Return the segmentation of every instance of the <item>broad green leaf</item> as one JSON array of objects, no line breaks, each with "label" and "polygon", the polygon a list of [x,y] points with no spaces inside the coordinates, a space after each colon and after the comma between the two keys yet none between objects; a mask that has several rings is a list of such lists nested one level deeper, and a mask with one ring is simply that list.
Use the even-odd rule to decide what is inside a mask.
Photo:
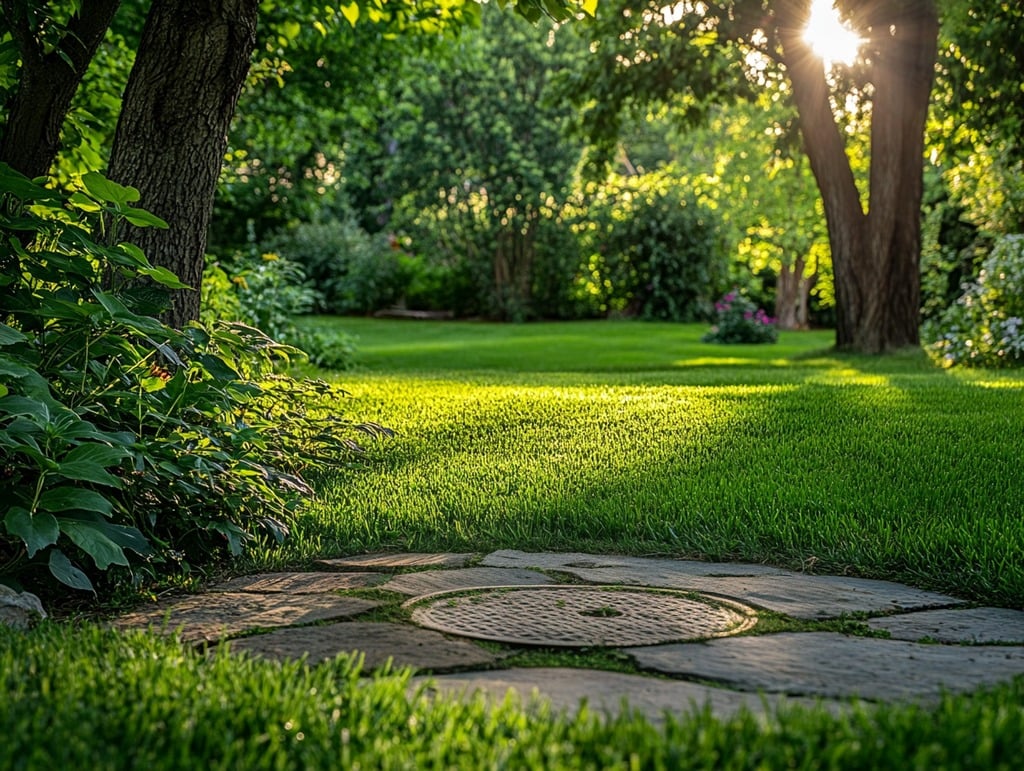
[{"label": "broad green leaf", "polygon": [[39,201],[54,200],[58,197],[56,192],[43,187],[13,169],[7,163],[0,163],[0,194],[8,193],[23,201]]},{"label": "broad green leaf", "polygon": [[591,17],[596,17],[596,13],[598,5],[598,0],[581,0],[581,6],[584,12]]},{"label": "broad green leaf", "polygon": [[301,31],[301,24],[292,20],[284,22],[281,26],[281,29],[285,37],[290,40],[296,39]]},{"label": "broad green leaf", "polygon": [[176,275],[171,271],[163,267],[157,266],[151,267],[139,268],[138,272],[151,278],[155,281],[171,289],[190,289],[190,286],[180,281]]},{"label": "broad green leaf", "polygon": [[127,208],[121,212],[125,220],[138,227],[155,227],[161,229],[167,229],[169,226],[167,222],[159,217],[145,210],[136,208]]},{"label": "broad green leaf", "polygon": [[78,488],[64,486],[46,490],[40,497],[39,502],[40,508],[52,512],[59,512],[73,510],[93,511],[108,516],[112,513],[112,505],[108,499],[94,491]]},{"label": "broad green leaf", "polygon": [[97,212],[102,210],[102,207],[91,198],[80,191],[72,194],[68,200],[72,205],[81,210],[88,212]]},{"label": "broad green leaf", "polygon": [[116,298],[107,292],[101,291],[93,288],[92,293],[107,312],[113,317],[117,317],[126,315],[130,315],[130,311]]},{"label": "broad green leaf", "polygon": [[74,566],[63,552],[58,549],[50,551],[49,566],[51,574],[64,584],[76,589],[94,591],[94,587],[88,577],[78,568]]},{"label": "broad green leaf", "polygon": [[107,470],[107,467],[116,465],[129,455],[127,449],[97,444],[84,444],[76,447],[68,453],[58,467],[58,473],[69,479],[92,482],[117,488],[121,488],[121,481]]},{"label": "broad green leaf", "polygon": [[104,521],[90,522],[93,528],[102,533],[113,542],[123,548],[131,549],[141,556],[145,556],[153,553],[152,546],[146,537],[135,527],[114,524]]},{"label": "broad green leaf", "polygon": [[4,397],[5,396],[9,393],[9,389],[4,384],[0,383],[0,398]]},{"label": "broad green leaf", "polygon": [[8,345],[25,341],[29,339],[19,331],[7,325],[0,323],[0,345]]},{"label": "broad green leaf", "polygon": [[138,189],[123,186],[108,179],[98,172],[91,171],[82,176],[82,182],[89,193],[97,199],[110,203],[122,205],[139,200],[140,196]]},{"label": "broad green leaf", "polygon": [[359,18],[360,14],[360,7],[357,2],[353,2],[346,5],[343,5],[339,8],[342,14],[354,28]]},{"label": "broad green leaf", "polygon": [[39,400],[23,396],[8,396],[0,399],[0,414],[30,416],[35,418],[41,423],[46,423],[50,421],[50,411],[46,403]]},{"label": "broad green leaf", "polygon": [[209,354],[202,354],[197,358],[203,367],[210,375],[219,380],[234,381],[241,379],[239,374],[221,358],[217,356]]},{"label": "broad green leaf", "polygon": [[5,516],[4,523],[8,533],[22,539],[26,546],[29,558],[33,558],[39,550],[55,543],[59,536],[59,528],[56,518],[50,514],[43,512],[33,515],[27,510],[21,507],[12,507]]},{"label": "broad green leaf", "polygon": [[105,534],[97,525],[98,523],[63,518],[60,522],[60,528],[74,543],[91,556],[98,569],[105,570],[112,564],[127,566],[129,562],[122,548]]}]

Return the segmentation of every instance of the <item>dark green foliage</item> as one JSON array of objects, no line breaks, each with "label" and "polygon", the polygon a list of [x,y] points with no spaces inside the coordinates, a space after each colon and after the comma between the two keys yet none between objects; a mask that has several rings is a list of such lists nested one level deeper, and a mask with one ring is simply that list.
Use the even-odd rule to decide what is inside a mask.
[{"label": "dark green foliage", "polygon": [[218,321],[241,322],[265,332],[270,338],[298,349],[314,364],[327,369],[346,369],[351,366],[356,348],[353,337],[337,332],[327,334],[313,328],[296,326],[295,317],[311,312],[319,294],[309,285],[302,265],[273,253],[258,254],[253,250],[248,252],[237,252],[230,261],[208,263],[204,275],[201,309],[201,316],[207,324]]},{"label": "dark green foliage", "polygon": [[[351,459],[355,444],[344,435],[353,424],[335,416],[340,388],[282,378],[266,380],[276,361],[294,351],[244,323],[175,330],[142,311],[154,293],[138,291],[143,276],[170,289],[182,286],[170,272],[152,266],[135,246],[116,241],[120,224],[161,225],[159,219],[130,205],[139,195],[92,172],[84,177],[85,189],[68,197],[40,187],[5,167],[0,167],[0,229],[6,254],[0,336],[0,508],[4,529],[0,536],[0,573],[26,576],[43,565],[60,581],[81,590],[94,588],[91,578],[113,566],[181,562],[204,558],[226,546],[233,554],[264,533],[282,539],[297,505],[312,492],[300,472],[312,463],[342,465]],[[330,403],[330,414],[317,413],[316,404]]]},{"label": "dark green foliage", "polygon": [[587,255],[582,290],[584,296],[596,303],[602,312],[620,313],[650,320],[692,321],[709,318],[713,300],[726,281],[727,265],[719,220],[713,211],[697,202],[693,195],[663,175],[651,174],[638,177],[612,179],[586,197],[580,226]]},{"label": "dark green foliage", "polygon": [[[265,245],[268,250],[302,267],[306,277],[317,290],[311,298],[317,311],[334,314],[366,314],[398,303],[414,274],[408,258],[396,242],[383,235],[369,235],[353,219],[346,219],[301,224],[277,236]],[[308,308],[296,312],[307,312]]]},{"label": "dark green foliage", "polygon": [[768,316],[763,309],[758,308],[752,301],[735,289],[715,303],[715,319],[710,331],[702,337],[702,342],[730,344],[756,343],[773,343],[777,341],[778,333],[773,319]]},{"label": "dark green foliage", "polygon": [[[575,257],[564,250],[562,213],[582,146],[564,139],[564,129],[574,112],[566,102],[551,100],[550,83],[555,72],[569,65],[582,50],[577,39],[546,24],[534,25],[485,5],[481,29],[464,36],[446,52],[434,52],[410,63],[410,76],[383,121],[386,138],[380,183],[391,203],[389,226],[410,236],[413,250],[425,256],[428,277],[441,275],[458,287],[447,310],[510,320],[562,315],[576,269]],[[420,291],[418,303],[438,304]],[[557,289],[549,283],[557,276]]]}]

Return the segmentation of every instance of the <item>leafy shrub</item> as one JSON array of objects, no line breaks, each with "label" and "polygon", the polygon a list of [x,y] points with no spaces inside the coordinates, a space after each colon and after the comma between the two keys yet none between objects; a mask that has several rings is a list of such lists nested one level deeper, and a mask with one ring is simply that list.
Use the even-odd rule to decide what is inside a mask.
[{"label": "leafy shrub", "polygon": [[702,337],[702,342],[727,344],[746,343],[774,343],[777,339],[777,330],[773,319],[746,297],[740,294],[737,290],[733,290],[722,297],[715,305],[715,321],[709,332]]},{"label": "leafy shrub", "polygon": [[586,258],[579,293],[598,305],[601,312],[640,316],[645,319],[692,321],[709,317],[713,299],[721,289],[727,272],[727,259],[718,221],[713,211],[697,202],[694,196],[665,175],[650,174],[641,177],[615,178],[587,191],[585,213],[579,226],[584,243]]},{"label": "leafy shrub", "polygon": [[[337,387],[270,376],[274,363],[294,351],[250,326],[235,324],[177,330],[131,309],[132,286],[145,276],[171,289],[183,286],[169,271],[151,265],[135,245],[115,242],[119,222],[160,226],[162,221],[130,205],[139,195],[92,172],[84,176],[84,189],[68,196],[40,187],[5,166],[0,166],[0,236],[11,251],[0,280],[0,489],[0,574],[23,576],[42,566],[68,587],[92,590],[95,576],[115,566],[153,571],[159,563],[184,567],[223,549],[237,554],[247,542],[269,535],[283,539],[294,511],[312,491],[301,475],[307,466],[353,462],[353,429],[379,434],[376,424],[357,425],[337,418]],[[105,243],[92,235],[107,227]]]},{"label": "leafy shrub", "polygon": [[307,278],[318,289],[313,306],[319,312],[335,314],[363,314],[391,306],[399,301],[412,279],[412,275],[403,251],[385,235],[370,236],[351,219],[314,223],[303,223],[270,241],[267,248],[285,259],[301,266]]},{"label": "leafy shrub", "polygon": [[975,281],[963,284],[961,296],[934,321],[924,324],[924,336],[932,353],[946,364],[987,367],[1004,367],[1024,364],[1024,234],[1000,237],[983,263]]},{"label": "leafy shrub", "polygon": [[299,349],[314,365],[335,370],[348,369],[354,362],[355,338],[339,333],[325,334],[296,324],[295,317],[311,312],[317,295],[309,285],[301,265],[272,253],[248,254],[239,252],[226,264],[210,263],[205,267],[202,302],[202,317],[208,323],[219,321],[238,321],[259,329],[273,339]]}]

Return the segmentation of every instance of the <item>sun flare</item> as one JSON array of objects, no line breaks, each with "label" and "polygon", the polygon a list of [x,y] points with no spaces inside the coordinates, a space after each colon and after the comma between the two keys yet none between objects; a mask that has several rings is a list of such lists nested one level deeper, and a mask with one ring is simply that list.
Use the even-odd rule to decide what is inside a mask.
[{"label": "sun flare", "polygon": [[815,54],[822,59],[826,66],[840,63],[850,66],[856,59],[859,48],[863,41],[859,35],[841,20],[832,0],[813,0],[809,19],[804,34],[805,39]]}]

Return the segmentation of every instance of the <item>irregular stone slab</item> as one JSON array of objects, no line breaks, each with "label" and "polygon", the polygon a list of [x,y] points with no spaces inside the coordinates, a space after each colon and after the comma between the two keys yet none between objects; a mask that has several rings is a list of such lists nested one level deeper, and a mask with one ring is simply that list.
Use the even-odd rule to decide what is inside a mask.
[{"label": "irregular stone slab", "polygon": [[754,605],[800,618],[815,619],[830,618],[853,612],[887,612],[957,605],[963,602],[949,596],[920,590],[893,582],[835,576],[817,576],[798,573],[768,566],[737,563],[707,563],[694,561],[580,554],[548,554],[503,550],[487,555],[481,565],[520,567],[528,566],[567,572],[585,581],[595,583],[637,585],[698,591],[734,598]]},{"label": "irregular stone slab", "polygon": [[360,652],[364,657],[364,672],[382,666],[390,659],[396,667],[410,666],[422,669],[440,670],[461,667],[477,667],[493,665],[499,657],[467,641],[450,639],[439,633],[403,624],[360,622],[342,622],[327,625],[285,629],[230,641],[231,650],[248,652],[270,659],[297,659],[307,654],[309,663],[316,664],[333,658],[341,653]]},{"label": "irregular stone slab", "polygon": [[624,649],[642,667],[677,676],[718,681],[743,689],[804,696],[853,697],[884,701],[938,697],[943,688],[952,691],[972,691],[981,686],[1007,681],[1024,672],[1024,647],[973,647],[918,644],[904,641],[854,637],[824,632],[794,633],[719,639],[704,643],[676,644]]},{"label": "irregular stone slab", "polygon": [[[709,705],[715,715],[725,718],[745,709],[755,714],[764,714],[780,705],[814,706],[819,701],[804,699],[792,699],[777,695],[764,696],[733,691],[680,681],[667,680],[632,674],[569,668],[515,668],[490,672],[471,672],[414,679],[414,683],[425,688],[425,693],[467,698],[480,691],[495,702],[501,702],[509,691],[514,691],[525,706],[534,698],[548,702],[554,711],[576,714],[585,699],[589,709],[611,717],[620,714],[626,709],[640,712],[647,720],[657,723],[664,720],[666,713],[681,717]],[[833,702],[820,702],[834,711],[849,707]]]},{"label": "irregular stone slab", "polygon": [[924,611],[868,620],[870,628],[889,631],[892,638],[903,640],[919,640],[926,639],[947,643],[1024,643],[1024,611],[1000,608],[962,608]]},{"label": "irregular stone slab", "polygon": [[29,629],[41,619],[45,619],[47,615],[38,597],[30,592],[18,592],[5,585],[0,585],[0,625],[7,626],[18,629]]},{"label": "irregular stone slab", "polygon": [[313,594],[368,587],[387,581],[387,575],[371,573],[296,572],[294,573],[269,573],[234,578],[211,587],[209,591],[218,592],[286,593],[297,594]]},{"label": "irregular stone slab", "polygon": [[892,582],[836,576],[815,576],[792,573],[743,577],[693,575],[658,566],[648,566],[599,569],[574,568],[567,566],[562,569],[585,581],[681,589],[733,598],[747,604],[805,619],[826,619],[856,612],[881,613],[956,605],[962,602],[950,596],[925,591]]},{"label": "irregular stone slab", "polygon": [[234,593],[212,593],[191,596],[169,603],[163,603],[121,617],[113,621],[112,626],[119,629],[152,629],[159,632],[170,634],[180,630],[182,640],[190,642],[210,641],[257,629],[305,624],[325,620],[354,616],[379,606],[380,602],[328,594],[299,595]]},{"label": "irregular stone slab", "polygon": [[707,562],[658,558],[629,557],[613,555],[599,555],[583,553],[532,553],[513,550],[500,550],[484,556],[481,566],[500,567],[520,567],[550,570],[564,570],[572,572],[578,569],[587,570],[630,569],[645,571],[660,575],[674,575],[722,577],[731,576],[735,577],[769,575],[799,575],[780,568],[758,564]]},{"label": "irregular stone slab", "polygon": [[551,578],[540,572],[522,569],[509,569],[480,567],[454,570],[430,571],[403,574],[394,577],[380,588],[413,596],[420,596],[437,592],[486,587],[528,585],[543,585],[551,583]]},{"label": "irregular stone slab", "polygon": [[464,567],[477,554],[469,553],[400,553],[396,554],[369,554],[343,558],[319,560],[318,563],[332,568],[356,568],[372,570],[390,570],[410,568],[425,568],[434,567],[455,568]]}]

